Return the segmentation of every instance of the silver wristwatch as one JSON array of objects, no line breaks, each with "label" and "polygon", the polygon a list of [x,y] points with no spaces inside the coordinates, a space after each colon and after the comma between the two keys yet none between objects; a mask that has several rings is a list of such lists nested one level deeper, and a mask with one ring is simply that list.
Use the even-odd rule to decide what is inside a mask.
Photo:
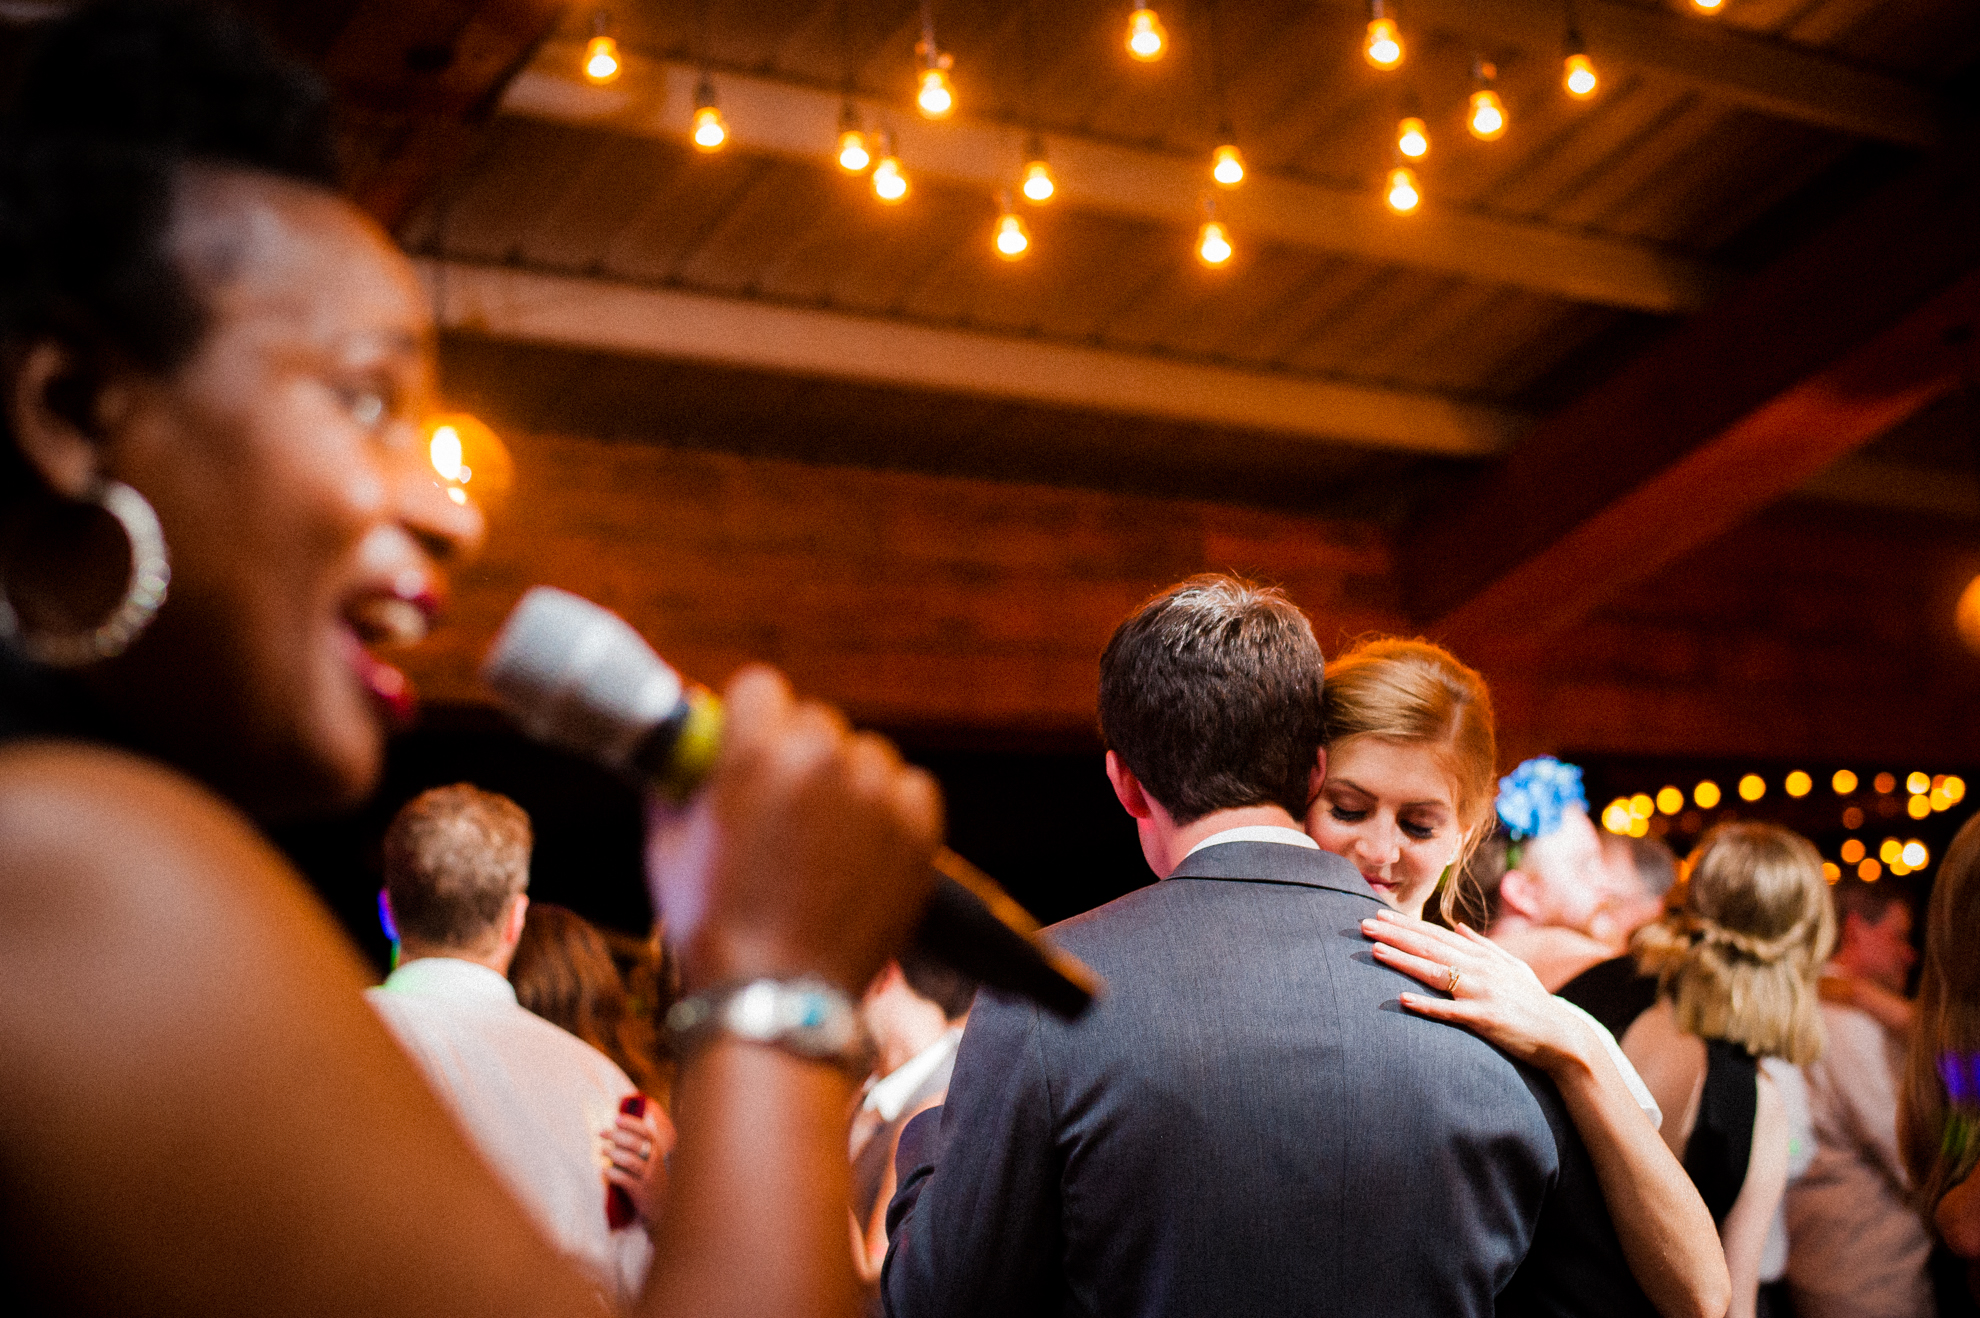
[{"label": "silver wristwatch", "polygon": [[783,981],[766,978],[696,993],[679,1001],[667,1013],[666,1024],[678,1057],[684,1062],[719,1035],[774,1046],[806,1059],[831,1063],[856,1076],[865,1076],[870,1066],[871,1048],[857,1008],[845,993],[817,979]]}]

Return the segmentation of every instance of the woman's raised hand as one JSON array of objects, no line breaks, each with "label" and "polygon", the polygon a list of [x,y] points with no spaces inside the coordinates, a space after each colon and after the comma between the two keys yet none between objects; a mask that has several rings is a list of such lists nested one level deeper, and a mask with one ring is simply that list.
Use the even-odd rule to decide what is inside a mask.
[{"label": "woman's raised hand", "polygon": [[1462,923],[1454,932],[1386,908],[1362,922],[1362,933],[1374,942],[1373,954],[1380,963],[1407,974],[1433,988],[1452,994],[1449,999],[1410,993],[1401,994],[1403,1007],[1427,1017],[1465,1026],[1518,1059],[1549,1069],[1552,1064],[1584,1056],[1600,1043],[1574,1012],[1548,992],[1529,966]]}]

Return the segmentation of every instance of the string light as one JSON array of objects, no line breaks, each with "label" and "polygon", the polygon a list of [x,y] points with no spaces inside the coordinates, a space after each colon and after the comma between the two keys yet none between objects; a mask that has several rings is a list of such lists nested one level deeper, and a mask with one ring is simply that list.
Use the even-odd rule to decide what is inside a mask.
[{"label": "string light", "polygon": [[1035,204],[1042,204],[1051,200],[1056,191],[1056,184],[1045,158],[1043,141],[1034,134],[1027,146],[1028,160],[1023,172],[1020,190],[1026,199]]},{"label": "string light", "polygon": [[1574,51],[1566,56],[1564,63],[1563,86],[1568,95],[1576,99],[1587,99],[1593,96],[1599,87],[1599,80],[1592,62],[1584,52]]},{"label": "string light", "polygon": [[1619,834],[1627,834],[1632,818],[1626,800],[1618,798],[1605,807],[1601,816],[1603,827],[1609,832]]},{"label": "string light", "polygon": [[1692,5],[1695,10],[1708,15],[1715,15],[1722,9],[1724,0],[1691,0]]},{"label": "string light", "polygon": [[1859,782],[1857,775],[1852,771],[1845,769],[1836,771],[1832,778],[1832,787],[1837,795],[1849,795],[1857,789]]},{"label": "string light", "polygon": [[1808,795],[1812,788],[1812,778],[1805,772],[1797,770],[1787,775],[1783,788],[1790,797],[1799,798]]},{"label": "string light", "polygon": [[1234,188],[1242,182],[1246,172],[1242,156],[1236,146],[1227,143],[1217,147],[1213,153],[1212,176],[1216,183],[1225,188]]},{"label": "string light", "polygon": [[1009,195],[1004,193],[1000,198],[1000,214],[994,230],[994,245],[999,257],[1007,261],[1014,261],[1023,257],[1030,245],[1030,236],[1022,218],[1012,210]]},{"label": "string light", "polygon": [[1504,134],[1507,126],[1507,117],[1503,103],[1492,85],[1496,79],[1496,65],[1481,59],[1474,63],[1474,78],[1479,87],[1470,98],[1467,122],[1469,130],[1474,137],[1482,141],[1496,140]]},{"label": "string light", "polygon": [[615,39],[609,35],[601,34],[591,38],[586,47],[583,68],[586,78],[593,83],[603,85],[616,79],[623,68]]},{"label": "string light", "polygon": [[1131,56],[1139,62],[1151,62],[1160,58],[1166,50],[1167,34],[1157,14],[1142,0],[1138,0],[1130,17],[1126,46]]},{"label": "string light", "polygon": [[1911,795],[1907,802],[1907,815],[1914,820],[1926,818],[1932,811],[1928,795]]},{"label": "string light", "polygon": [[1371,0],[1370,11],[1371,16],[1366,31],[1363,51],[1365,60],[1373,67],[1380,70],[1392,70],[1401,64],[1405,53],[1397,24],[1385,14],[1384,0]]},{"label": "string light", "polygon": [[1742,800],[1749,802],[1758,801],[1765,794],[1766,788],[1764,780],[1757,775],[1747,774],[1740,779],[1738,786],[1738,793]]},{"label": "string light", "polygon": [[1665,815],[1676,815],[1684,806],[1684,794],[1675,786],[1666,786],[1658,792],[1655,800],[1658,810]]},{"label": "string light", "polygon": [[1895,776],[1887,772],[1878,773],[1873,781],[1874,790],[1881,795],[1889,795],[1895,790],[1896,782]]},{"label": "string light", "polygon": [[1839,866],[1833,862],[1823,861],[1822,870],[1825,882],[1832,885],[1839,881],[1841,874]]},{"label": "string light", "polygon": [[1911,839],[1906,842],[1900,853],[1902,862],[1913,870],[1923,869],[1929,862],[1929,849],[1918,839]]},{"label": "string light", "polygon": [[1411,159],[1422,159],[1429,149],[1429,140],[1425,123],[1421,118],[1412,116],[1400,120],[1396,144],[1399,154]]},{"label": "string light", "polygon": [[1416,176],[1413,170],[1405,166],[1396,166],[1389,171],[1385,200],[1390,209],[1397,214],[1411,214],[1418,208],[1422,198]]},{"label": "string light", "polygon": [[1865,858],[1857,868],[1858,877],[1864,881],[1874,883],[1881,877],[1882,868],[1878,860],[1874,858]]},{"label": "string light", "polygon": [[1196,247],[1196,256],[1205,266],[1213,268],[1222,267],[1231,260],[1234,250],[1227,227],[1217,218],[1214,196],[1205,196],[1204,201],[1205,219],[1199,231]]},{"label": "string light", "polygon": [[922,34],[915,49],[921,64],[917,97],[917,106],[924,117],[931,119],[944,119],[954,111],[956,98],[947,72],[953,65],[953,57],[940,51],[936,43],[931,0],[922,0]]},{"label": "string light", "polygon": [[691,138],[695,147],[704,152],[713,152],[722,148],[729,139],[729,131],[716,103],[715,91],[711,79],[704,73],[697,88],[696,105],[692,121]]},{"label": "string light", "polygon": [[872,155],[865,132],[861,128],[858,111],[849,98],[842,107],[837,159],[840,168],[848,173],[857,175],[864,172],[872,162]]},{"label": "string light", "polygon": [[1922,772],[1914,771],[1907,776],[1906,783],[1907,791],[1914,795],[1921,795],[1930,791],[1931,783],[1930,777]]},{"label": "string light", "polygon": [[1632,817],[1641,820],[1647,820],[1654,812],[1655,806],[1653,798],[1646,793],[1637,793],[1628,800],[1627,807]]},{"label": "string light", "polygon": [[871,186],[875,195],[881,202],[891,205],[900,203],[908,195],[909,183],[900,161],[894,154],[891,134],[881,133],[879,145],[879,158],[872,168]]},{"label": "string light", "polygon": [[1866,852],[1865,844],[1859,839],[1851,838],[1844,841],[1839,852],[1841,858],[1844,863],[1853,865],[1862,860]]},{"label": "string light", "polygon": [[1710,780],[1700,781],[1694,790],[1693,800],[1700,809],[1713,809],[1720,803],[1722,796],[1721,790],[1716,783]]},{"label": "string light", "polygon": [[449,413],[430,418],[425,425],[428,461],[451,502],[465,507],[471,500],[485,509],[500,502],[513,481],[513,461],[501,439],[486,424],[470,413]]}]

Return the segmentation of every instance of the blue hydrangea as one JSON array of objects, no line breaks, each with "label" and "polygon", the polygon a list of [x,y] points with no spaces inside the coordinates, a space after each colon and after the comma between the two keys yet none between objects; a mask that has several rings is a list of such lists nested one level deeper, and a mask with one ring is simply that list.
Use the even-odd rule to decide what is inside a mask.
[{"label": "blue hydrangea", "polygon": [[1524,761],[1509,775],[1500,780],[1496,811],[1516,842],[1551,835],[1560,827],[1569,809],[1588,811],[1581,768],[1547,756]]}]

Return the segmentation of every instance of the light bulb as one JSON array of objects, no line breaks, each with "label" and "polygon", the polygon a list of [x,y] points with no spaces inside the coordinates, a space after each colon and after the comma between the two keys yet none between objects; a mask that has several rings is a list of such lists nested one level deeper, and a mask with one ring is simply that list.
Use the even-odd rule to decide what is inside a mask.
[{"label": "light bulb", "polygon": [[1029,234],[1021,218],[1016,214],[1006,211],[998,218],[994,239],[996,250],[1001,258],[1013,261],[1022,257],[1030,245]]},{"label": "light bulb", "polygon": [[1498,139],[1506,131],[1507,119],[1503,104],[1496,92],[1487,88],[1473,93],[1470,99],[1469,129],[1472,135],[1480,140],[1489,141]]},{"label": "light bulb", "polygon": [[460,479],[463,456],[463,446],[458,426],[444,423],[434,426],[429,444],[429,455],[431,463],[436,472],[443,480],[456,481]]},{"label": "light bulb", "polygon": [[1399,214],[1410,214],[1420,205],[1421,197],[1415,173],[1409,167],[1399,166],[1389,171],[1386,201],[1391,210]]},{"label": "light bulb", "polygon": [[1239,150],[1233,145],[1225,144],[1217,147],[1213,154],[1212,176],[1219,185],[1228,188],[1237,187],[1245,178],[1245,167]]},{"label": "light bulb", "polygon": [[616,42],[612,36],[602,34],[592,38],[587,44],[583,64],[584,75],[591,81],[598,84],[610,83],[620,75],[622,65]]},{"label": "light bulb", "polygon": [[696,148],[705,152],[712,152],[723,148],[730,134],[718,108],[711,104],[704,104],[695,111],[692,123],[692,141]]},{"label": "light bulb", "polygon": [[846,130],[840,133],[837,160],[840,167],[848,173],[857,174],[866,170],[872,159],[864,132],[855,128]]},{"label": "light bulb", "polygon": [[1723,0],[1691,0],[1693,7],[1700,12],[1711,14],[1717,13],[1723,7]]},{"label": "light bulb", "polygon": [[1222,266],[1230,260],[1234,252],[1226,227],[1219,221],[1212,219],[1202,225],[1196,250],[1199,260],[1211,267]]},{"label": "light bulb", "polygon": [[1369,21],[1364,46],[1364,56],[1368,63],[1377,69],[1388,70],[1397,67],[1404,59],[1404,49],[1396,23],[1385,17],[1377,17]]},{"label": "light bulb", "polygon": [[872,188],[877,198],[885,204],[897,204],[905,198],[910,188],[899,159],[889,154],[883,156],[874,166],[872,176]]},{"label": "light bulb", "polygon": [[1576,52],[1567,56],[1564,65],[1563,85],[1569,95],[1577,99],[1585,99],[1592,96],[1598,88],[1599,81],[1594,67],[1586,53]]},{"label": "light bulb", "polygon": [[1397,149],[1404,156],[1413,159],[1420,159],[1426,155],[1429,147],[1426,125],[1421,118],[1409,117],[1402,120],[1398,126]]},{"label": "light bulb", "polygon": [[1130,55],[1138,61],[1147,62],[1160,58],[1166,49],[1166,32],[1155,12],[1143,3],[1138,2],[1131,16],[1126,44]]},{"label": "light bulb", "polygon": [[925,68],[920,76],[917,104],[924,117],[937,119],[947,117],[954,109],[955,97],[947,72],[941,66]]},{"label": "light bulb", "polygon": [[1055,194],[1056,186],[1046,162],[1041,159],[1035,159],[1026,165],[1021,186],[1022,193],[1030,202],[1042,204],[1050,200]]}]

